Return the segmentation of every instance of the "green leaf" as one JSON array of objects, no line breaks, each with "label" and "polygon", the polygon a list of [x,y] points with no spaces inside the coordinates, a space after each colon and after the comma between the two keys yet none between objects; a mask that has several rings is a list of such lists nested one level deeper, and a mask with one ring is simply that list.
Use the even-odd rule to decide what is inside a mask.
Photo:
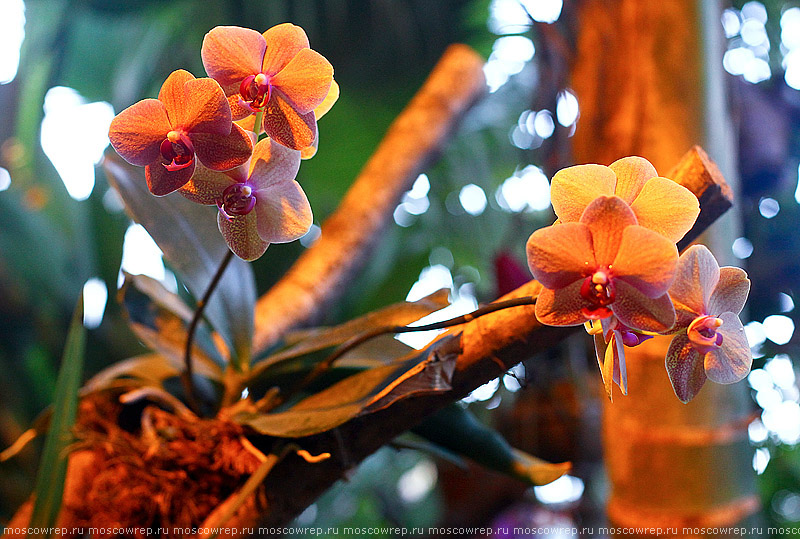
[{"label": "green leaf", "polygon": [[[252,380],[260,376],[269,368],[281,362],[327,348],[339,345],[362,333],[381,326],[407,325],[448,305],[448,290],[443,289],[415,302],[403,302],[395,304],[333,327],[311,329],[292,333],[287,338],[293,345],[256,363],[247,378]],[[399,357],[395,352],[407,353],[411,349],[393,339],[395,343],[391,347],[366,344],[373,347],[371,352],[360,346],[348,355],[352,356],[359,350],[362,358],[368,358],[385,364]],[[387,341],[381,340],[384,345]]]},{"label": "green leaf", "polygon": [[[67,449],[73,439],[71,429],[75,421],[84,355],[86,335],[82,322],[83,316],[83,303],[80,299],[73,316],[65,348],[54,397],[53,414],[47,435],[36,481],[34,505],[29,525],[32,528],[53,528],[60,510],[67,468]],[[41,533],[40,537],[49,537],[50,533]]]},{"label": "green leaf", "polygon": [[479,421],[469,410],[458,404],[453,404],[425,419],[421,424],[414,428],[412,432],[444,448],[471,459],[484,466],[534,485],[542,485],[552,482],[570,471],[571,463],[567,462],[555,464],[544,461],[512,447],[508,443],[500,434]]},{"label": "green leaf", "polygon": [[359,415],[364,415],[390,406],[395,402],[413,395],[450,390],[451,377],[455,366],[453,353],[460,345],[460,337],[439,340],[425,351],[415,351],[403,361],[370,369],[351,376],[299,402],[286,411],[266,414],[243,414],[235,418],[241,423],[248,425],[262,434],[280,437],[299,437],[308,436],[332,429]]},{"label": "green leaf", "polygon": [[[145,227],[163,252],[165,257],[181,276],[195,298],[201,298],[228,251],[228,247],[217,228],[216,209],[191,202],[177,193],[162,197],[154,197],[146,187],[143,169],[129,165],[110,151],[102,163],[110,182],[119,193],[133,219]],[[240,258],[234,258],[225,271],[205,310],[206,317],[234,351],[232,361],[238,368],[250,362],[256,289],[252,268]]]}]

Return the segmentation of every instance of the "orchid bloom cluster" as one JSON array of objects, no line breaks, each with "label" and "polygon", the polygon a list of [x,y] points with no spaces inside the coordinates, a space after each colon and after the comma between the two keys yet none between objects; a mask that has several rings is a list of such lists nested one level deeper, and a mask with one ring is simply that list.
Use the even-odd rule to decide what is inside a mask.
[{"label": "orchid bloom cluster", "polygon": [[321,55],[311,49],[303,28],[285,22],[262,33],[241,27],[216,27],[205,36],[200,53],[208,77],[196,78],[186,70],[175,70],[164,82],[157,99],[145,99],[123,110],[112,122],[109,133],[112,146],[128,163],[145,167],[145,177],[150,192],[159,197],[176,191],[196,203],[218,206],[218,226],[231,250],[242,259],[255,260],[263,254],[269,244],[293,241],[304,235],[312,225],[312,212],[305,193],[295,180],[301,159],[313,156],[318,144],[317,121],[333,104],[340,95],[331,64]]},{"label": "orchid bloom cluster", "polygon": [[535,231],[527,242],[528,264],[534,276],[543,286],[536,303],[536,316],[543,324],[557,326],[586,325],[587,331],[594,336],[597,357],[608,396],[615,382],[624,394],[628,392],[624,348],[637,345],[655,334],[674,334],[666,359],[667,371],[675,393],[682,402],[689,402],[699,391],[707,378],[718,383],[733,383],[747,376],[753,360],[739,317],[751,285],[743,269],[719,266],[709,249],[698,244],[691,247],[679,257],[676,244],[693,225],[699,213],[698,199],[688,190],[670,179],[659,177],[652,164],[642,157],[626,157],[606,166],[590,164],[561,169],[552,179],[551,200],[558,219],[554,225]]}]

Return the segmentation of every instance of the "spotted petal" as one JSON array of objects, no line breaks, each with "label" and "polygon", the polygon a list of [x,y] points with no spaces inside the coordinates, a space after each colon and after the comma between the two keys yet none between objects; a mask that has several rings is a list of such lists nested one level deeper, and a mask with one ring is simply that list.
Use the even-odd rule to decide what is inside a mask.
[{"label": "spotted petal", "polygon": [[309,42],[304,30],[300,27],[289,23],[285,23],[274,26],[263,33],[263,37],[267,45],[261,68],[263,72],[271,76],[277,73],[285,67],[298,53],[301,50],[309,47]]},{"label": "spotted petal", "polygon": [[199,133],[192,133],[190,137],[195,147],[196,153],[201,162],[209,168],[220,171],[229,170],[244,164],[250,159],[253,151],[252,140],[248,133],[236,124],[231,124],[232,128],[229,135],[223,135]]},{"label": "spotted petal", "polygon": [[288,101],[279,92],[276,88],[268,104],[263,119],[263,129],[270,138],[289,148],[300,150],[311,145],[316,137],[317,129],[316,119],[313,111],[303,114],[298,113]]},{"label": "spotted petal", "polygon": [[705,383],[706,375],[703,365],[703,358],[692,346],[685,332],[680,332],[671,341],[665,361],[667,372],[675,394],[683,403],[687,403],[695,397]]},{"label": "spotted petal", "polygon": [[750,287],[750,282],[745,271],[739,268],[727,266],[720,268],[719,279],[709,299],[708,308],[708,314],[717,315],[724,312],[731,312],[738,315],[743,308],[748,296]]},{"label": "spotted petal", "polygon": [[597,265],[607,266],[612,265],[617,255],[622,239],[623,231],[629,226],[637,224],[635,217],[629,206],[619,197],[601,195],[587,206],[579,222],[588,226],[591,232],[593,248]]},{"label": "spotted petal", "polygon": [[163,196],[173,192],[187,183],[190,179],[195,169],[196,162],[193,160],[187,167],[173,171],[167,170],[164,165],[166,163],[159,154],[158,160],[150,164],[145,167],[145,176],[149,190],[156,196]]},{"label": "spotted petal", "polygon": [[247,261],[251,261],[256,259],[263,255],[269,244],[261,239],[257,231],[257,226],[256,211],[251,211],[250,213],[240,216],[233,216],[226,218],[222,213],[218,213],[218,223],[219,229],[231,250],[239,257]]},{"label": "spotted petal", "polygon": [[554,290],[546,288],[542,288],[537,298],[535,310],[537,319],[543,324],[554,326],[575,326],[583,324],[587,319],[580,310],[585,307],[590,308],[591,304],[580,295],[582,281],[577,281],[568,286]]},{"label": "spotted petal", "polygon": [[299,184],[294,179],[274,183],[263,189],[259,189],[256,194],[257,202],[255,209],[258,233],[262,239],[271,243],[283,243],[293,241],[303,236],[307,233],[313,222],[312,210],[305,194]]},{"label": "spotted petal", "polygon": [[221,85],[226,95],[238,94],[241,81],[250,75],[259,74],[267,45],[265,39],[261,34],[254,30],[233,26],[218,26],[207,33],[204,38],[201,50],[202,60],[207,73]]},{"label": "spotted petal", "polygon": [[160,145],[166,138],[167,133],[172,129],[164,104],[156,99],[145,99],[127,108],[121,112],[112,120],[109,131],[109,138],[114,149],[129,163],[139,166],[144,166],[154,162],[160,157]]},{"label": "spotted petal", "polygon": [[[180,194],[186,198],[196,203],[207,205],[216,205],[222,198],[224,190],[238,180],[229,176],[231,170],[226,173],[214,171],[198,163],[191,180],[179,189]],[[242,171],[241,176],[244,177],[240,181],[246,180],[246,171]],[[245,167],[239,167],[240,170]]]},{"label": "spotted petal", "polygon": [[712,313],[707,310],[710,297],[720,278],[720,271],[717,261],[709,250],[704,245],[691,245],[680,257],[677,264],[675,279],[669,291],[677,310],[693,314],[691,318]]},{"label": "spotted petal", "polygon": [[694,224],[700,211],[698,199],[691,191],[671,180],[666,178],[656,177],[647,181],[636,198],[631,205],[640,225],[655,231],[663,235],[673,242],[679,241],[691,228]]},{"label": "spotted petal", "polygon": [[614,162],[609,167],[615,174],[617,179],[614,191],[615,194],[623,199],[626,203],[631,204],[638,195],[647,181],[654,177],[658,176],[656,170],[650,162],[642,157],[634,156],[625,157]]},{"label": "spotted petal", "polygon": [[312,111],[323,102],[328,95],[333,77],[333,67],[321,54],[307,48],[299,51],[287,65],[273,77],[271,81],[275,88],[279,88],[287,99],[293,104],[298,113],[304,114]]},{"label": "spotted petal", "polygon": [[616,291],[616,299],[610,306],[612,311],[623,324],[635,330],[661,332],[669,330],[675,322],[675,312],[668,293],[655,298],[651,298],[641,292],[637,288],[621,279],[615,279],[614,284]]},{"label": "spotted petal", "polygon": [[526,245],[528,262],[533,275],[544,287],[553,289],[562,288],[588,275],[595,269],[596,264],[592,248],[590,229],[584,224],[571,222],[554,225],[536,230],[530,237]]},{"label": "spotted petal", "polygon": [[723,384],[735,383],[743,379],[750,371],[752,364],[752,357],[751,350],[745,335],[744,328],[737,315],[731,312],[725,312],[718,316],[724,322],[716,331],[723,336],[721,347],[705,354],[704,363],[705,373],[710,380]]},{"label": "spotted petal", "polygon": [[602,165],[586,164],[566,168],[559,171],[554,175],[551,184],[551,200],[555,213],[562,222],[578,221],[588,205],[600,195],[613,195],[616,177],[611,169]]},{"label": "spotted petal", "polygon": [[626,227],[623,231],[621,240],[617,254],[612,266],[615,277],[623,280],[632,285],[649,297],[659,297],[667,292],[674,278],[678,254],[675,244],[669,240],[655,232],[638,225]]}]

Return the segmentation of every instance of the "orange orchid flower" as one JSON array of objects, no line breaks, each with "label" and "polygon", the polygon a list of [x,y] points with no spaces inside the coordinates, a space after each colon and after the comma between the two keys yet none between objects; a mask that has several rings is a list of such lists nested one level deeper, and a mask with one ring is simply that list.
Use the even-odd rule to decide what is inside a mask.
[{"label": "orange orchid flower", "polygon": [[295,180],[301,160],[299,151],[286,148],[267,137],[255,144],[251,161],[234,169],[221,173],[199,166],[194,177],[178,191],[188,199],[202,204],[215,205],[219,208],[218,226],[230,248],[240,258],[250,261],[259,258],[266,250],[269,244],[290,242],[303,236],[309,229],[313,221],[310,205],[301,187]]},{"label": "orange orchid flower", "polygon": [[312,145],[317,137],[315,109],[320,106],[329,94],[333,78],[333,67],[323,56],[309,48],[308,38],[302,28],[285,22],[272,28],[262,34],[250,29],[232,26],[216,27],[205,36],[201,51],[202,60],[208,75],[219,82],[230,102],[234,120],[239,120],[257,112],[263,112],[262,129],[271,139],[292,149],[301,150]]},{"label": "orange orchid flower", "polygon": [[677,321],[671,333],[675,333],[666,358],[666,368],[675,393],[682,402],[689,402],[700,390],[707,379],[723,384],[734,383],[744,378],[750,371],[752,363],[752,354],[739,315],[746,301],[751,283],[743,269],[732,267],[720,267],[713,255],[704,245],[693,245],[679,258],[675,282],[670,289],[677,316]]},{"label": "orange orchid flower", "polygon": [[217,82],[209,78],[196,78],[186,70],[175,70],[162,85],[158,99],[145,99],[125,109],[115,117],[110,126],[109,135],[112,146],[129,163],[144,167],[148,188],[154,195],[163,196],[176,190],[188,182],[196,168],[195,155],[207,167],[214,170],[227,170],[245,163],[252,153],[252,142],[243,129],[232,124],[231,112],[223,91]]},{"label": "orange orchid flower", "polygon": [[578,165],[562,169],[554,175],[551,184],[551,200],[555,212],[561,222],[579,221],[586,207],[600,195],[616,195],[630,205],[640,226],[653,230],[676,242],[692,227],[699,213],[698,199],[686,188],[667,178],[659,177],[653,165],[642,157],[633,156],[620,159],[608,166],[593,164]]},{"label": "orange orchid flower", "polygon": [[587,206],[578,222],[561,223],[534,231],[527,243],[528,262],[533,275],[543,286],[536,303],[536,316],[544,324],[558,326],[580,325],[589,320],[600,320],[614,315],[624,325],[635,330],[659,332],[667,330],[675,323],[675,312],[667,291],[673,280],[678,253],[674,243],[660,234],[639,225],[631,207],[620,197],[601,195]]}]

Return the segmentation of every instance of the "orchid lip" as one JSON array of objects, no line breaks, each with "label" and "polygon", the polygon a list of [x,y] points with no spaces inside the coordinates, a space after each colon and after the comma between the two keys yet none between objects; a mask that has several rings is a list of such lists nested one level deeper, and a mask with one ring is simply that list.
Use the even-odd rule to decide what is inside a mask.
[{"label": "orchid lip", "polygon": [[612,280],[607,269],[598,269],[584,279],[580,292],[581,297],[590,304],[581,309],[582,314],[587,318],[592,319],[598,319],[607,317],[613,314],[611,310],[608,306],[613,303],[616,297],[615,288]]},{"label": "orchid lip", "polygon": [[693,347],[700,353],[707,353],[719,349],[723,341],[723,335],[716,330],[724,323],[721,319],[711,316],[702,316],[697,318],[691,323],[687,329],[687,335]]},{"label": "orchid lip", "polygon": [[171,172],[183,169],[188,167],[193,163],[195,152],[193,145],[189,137],[182,130],[173,130],[168,133],[160,146],[160,152],[163,159],[170,162],[162,165]]},{"label": "orchid lip", "polygon": [[246,183],[235,183],[229,186],[224,190],[221,198],[217,203],[220,212],[229,220],[234,216],[241,216],[249,214],[254,208],[257,201],[253,187],[250,184]]},{"label": "orchid lip", "polygon": [[238,103],[252,112],[258,112],[268,103],[271,97],[272,89],[270,82],[270,77],[263,73],[260,73],[246,77],[241,81],[239,90],[240,96]]}]

